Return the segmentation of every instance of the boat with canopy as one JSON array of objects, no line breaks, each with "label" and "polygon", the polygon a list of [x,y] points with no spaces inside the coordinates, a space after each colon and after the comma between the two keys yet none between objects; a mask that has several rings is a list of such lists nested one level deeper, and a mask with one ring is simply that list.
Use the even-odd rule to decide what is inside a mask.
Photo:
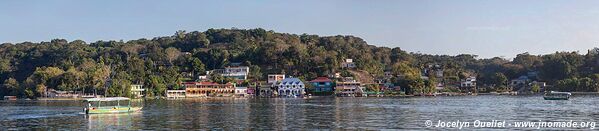
[{"label": "boat with canopy", "polygon": [[568,100],[570,98],[571,94],[572,93],[566,92],[561,92],[552,91],[545,93],[544,98],[546,100]]},{"label": "boat with canopy", "polygon": [[86,114],[100,114],[119,113],[123,113],[140,111],[143,107],[132,107],[131,105],[131,101],[129,98],[123,97],[106,97],[104,98],[93,98],[87,99],[85,100],[86,106],[84,110]]}]

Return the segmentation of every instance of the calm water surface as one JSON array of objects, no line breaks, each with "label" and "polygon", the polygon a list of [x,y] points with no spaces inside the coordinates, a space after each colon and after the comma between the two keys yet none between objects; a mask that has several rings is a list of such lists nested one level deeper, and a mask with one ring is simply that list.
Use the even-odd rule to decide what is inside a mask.
[{"label": "calm water surface", "polygon": [[[78,101],[0,101],[0,129],[23,129],[112,130],[162,130],[185,129],[264,130],[301,130],[324,129],[364,129],[368,130],[389,129],[437,129],[424,126],[426,120],[436,121],[441,120],[445,121],[504,120],[508,122],[519,121],[569,121],[569,120],[599,122],[599,96],[592,95],[574,96],[569,101],[549,101],[543,100],[542,96],[498,96],[484,95],[480,96],[424,97],[394,98],[337,98],[331,97],[303,99],[290,99],[282,98],[270,99],[250,98],[246,99],[222,98],[189,99],[179,100],[143,100],[144,109],[138,113],[99,115],[86,115],[82,113],[82,104]],[[498,129],[523,129],[519,128],[507,127]]]}]

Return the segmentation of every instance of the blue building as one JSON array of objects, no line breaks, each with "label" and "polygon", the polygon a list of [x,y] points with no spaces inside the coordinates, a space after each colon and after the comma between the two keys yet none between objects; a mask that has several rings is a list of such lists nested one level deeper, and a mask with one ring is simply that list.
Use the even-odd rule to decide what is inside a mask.
[{"label": "blue building", "polygon": [[311,94],[317,96],[333,95],[335,90],[334,89],[333,81],[326,77],[319,77],[315,79],[309,82],[311,83],[314,88],[315,89],[311,90]]}]

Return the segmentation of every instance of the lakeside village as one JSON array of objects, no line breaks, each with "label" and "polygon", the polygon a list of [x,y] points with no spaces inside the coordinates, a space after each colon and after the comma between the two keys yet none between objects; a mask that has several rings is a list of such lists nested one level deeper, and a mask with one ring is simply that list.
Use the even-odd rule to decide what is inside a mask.
[{"label": "lakeside village", "polygon": [[[340,64],[342,69],[350,71],[355,76],[351,77],[343,77],[341,73],[336,73],[307,80],[303,80],[282,74],[267,74],[267,81],[253,80],[249,80],[248,75],[251,69],[238,63],[232,63],[223,69],[217,69],[206,72],[206,75],[201,75],[194,81],[186,81],[179,84],[182,89],[170,90],[165,90],[165,97],[170,99],[185,98],[218,97],[286,97],[299,98],[317,96],[360,97],[364,97],[373,96],[377,97],[388,96],[425,96],[448,95],[470,95],[487,94],[510,95],[521,93],[529,93],[533,91],[538,92],[544,90],[547,86],[545,82],[539,82],[532,80],[537,74],[534,72],[530,72],[526,75],[509,81],[509,91],[498,93],[493,91],[484,93],[487,88],[480,88],[477,85],[476,77],[470,76],[457,82],[450,83],[442,81],[435,83],[435,93],[423,94],[406,95],[404,90],[399,86],[392,83],[391,79],[395,77],[401,79],[403,75],[394,75],[389,71],[384,72],[384,77],[376,78],[362,74],[356,69],[356,65],[352,59],[347,59]],[[45,93],[46,99],[66,99],[91,98],[104,97],[100,95],[70,91],[59,91],[51,89]],[[421,70],[421,79],[429,79],[428,75],[441,79],[443,76],[442,69],[438,68],[438,64],[429,68]],[[142,84],[132,84],[130,91],[134,98],[143,98],[145,95],[145,90]],[[217,75],[227,78],[232,78],[234,82],[220,83],[211,80],[210,75]],[[14,96],[5,96],[4,99],[13,100],[17,98]]]}]

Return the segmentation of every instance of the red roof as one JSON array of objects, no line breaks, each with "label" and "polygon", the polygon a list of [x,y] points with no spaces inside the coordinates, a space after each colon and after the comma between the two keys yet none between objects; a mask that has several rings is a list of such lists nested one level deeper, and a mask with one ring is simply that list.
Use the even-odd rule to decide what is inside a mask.
[{"label": "red roof", "polygon": [[317,78],[309,82],[332,82],[329,78],[325,77],[317,77]]},{"label": "red roof", "polygon": [[[213,82],[182,82],[182,84],[187,85],[220,85],[220,84]],[[230,83],[225,84],[228,85],[232,83]]]}]

